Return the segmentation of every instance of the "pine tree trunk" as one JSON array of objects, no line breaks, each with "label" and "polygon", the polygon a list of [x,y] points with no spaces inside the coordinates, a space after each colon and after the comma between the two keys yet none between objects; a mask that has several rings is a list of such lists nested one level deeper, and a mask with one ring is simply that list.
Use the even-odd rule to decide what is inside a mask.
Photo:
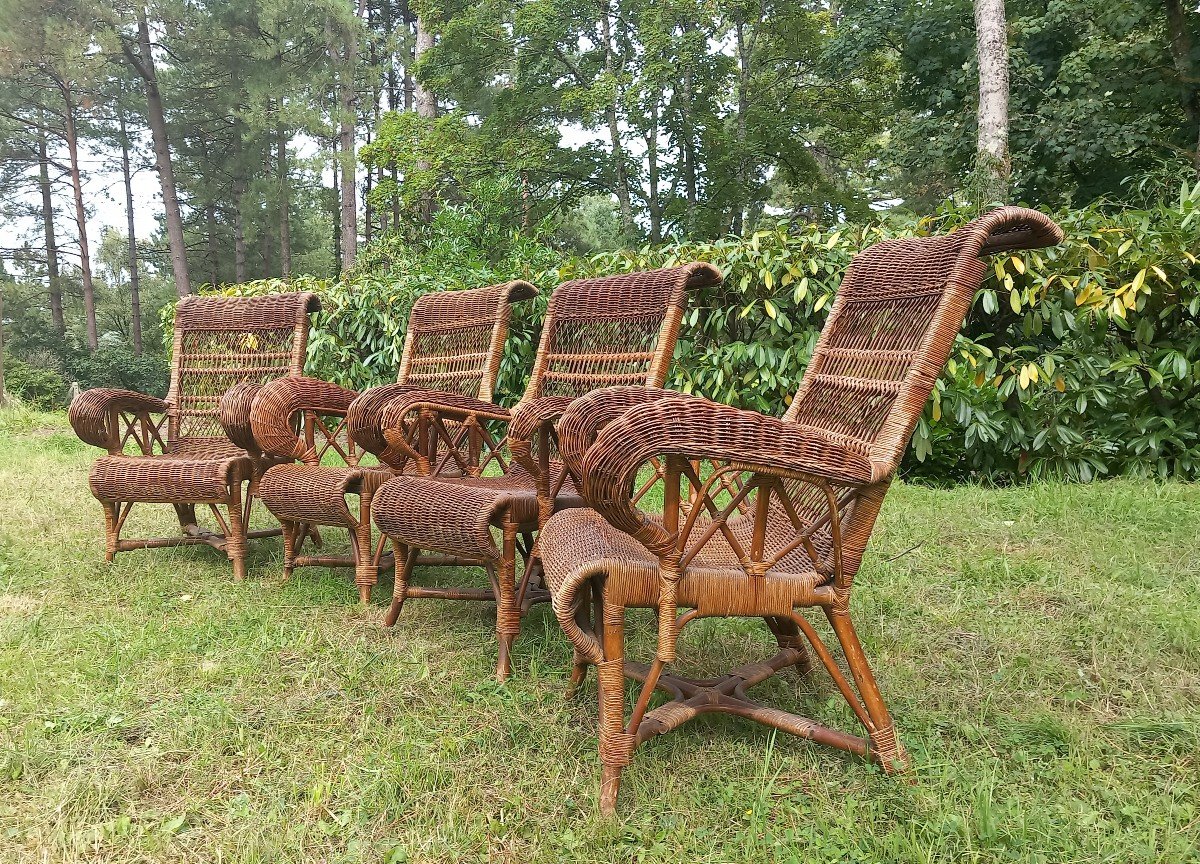
[{"label": "pine tree trunk", "polygon": [[647,134],[648,186],[648,198],[647,202],[650,222],[650,242],[656,244],[661,241],[661,208],[659,199],[658,134],[658,103],[656,98],[651,104],[649,130]]},{"label": "pine tree trunk", "polygon": [[39,168],[39,184],[41,193],[43,226],[46,249],[50,307],[54,332],[61,338],[66,332],[59,267],[59,256],[55,233],[53,204],[49,174],[49,163],[47,142],[44,125],[39,125],[37,137]]},{"label": "pine tree trunk", "polygon": [[974,0],[976,31],[976,48],[979,76],[978,131],[976,167],[979,197],[982,203],[1005,202],[1010,192],[1011,161],[1008,146],[1009,83],[1007,37],[1004,0]]},{"label": "pine tree trunk", "polygon": [[3,309],[4,299],[2,286],[0,286],[0,407],[7,405],[7,399],[5,389],[5,360],[3,326]]},{"label": "pine tree trunk", "polygon": [[130,273],[131,327],[134,352],[137,357],[143,354],[143,341],[140,299],[140,285],[130,165],[130,144],[123,113],[118,109],[119,130],[122,153],[122,168],[125,196],[127,224],[128,262]]},{"label": "pine tree trunk", "polygon": [[[438,107],[435,94],[419,81],[415,85],[415,105],[418,116],[429,121],[436,119]],[[418,60],[425,52],[434,46],[434,34],[426,25],[422,18],[418,17],[416,27],[416,36],[414,54],[414,60]],[[420,207],[421,220],[428,222],[432,219],[434,206],[434,194],[428,191],[423,197]],[[429,162],[422,159],[417,162],[418,171],[429,171],[431,167]]]},{"label": "pine tree trunk", "polygon": [[292,265],[291,256],[290,213],[290,191],[289,168],[286,133],[280,123],[276,138],[276,165],[279,181],[279,225],[280,271],[284,279],[290,278]]},{"label": "pine tree trunk", "polygon": [[335,134],[331,142],[331,151],[333,158],[334,169],[332,173],[333,179],[333,199],[332,204],[333,242],[335,257],[335,270],[340,273],[343,269],[343,249],[341,239],[342,230],[340,216],[340,173],[338,169],[338,138]]},{"label": "pine tree trunk", "polygon": [[219,284],[219,267],[217,247],[216,203],[210,200],[205,207],[206,230],[207,262],[209,270],[209,284],[215,287]]},{"label": "pine tree trunk", "polygon": [[749,86],[751,74],[751,48],[745,33],[745,23],[738,21],[735,28],[738,63],[738,75],[736,92],[738,107],[735,144],[736,186],[737,199],[735,203],[731,223],[731,232],[740,235],[743,231],[748,193],[748,160],[747,145],[748,135],[747,116],[749,108]]},{"label": "pine tree trunk", "polygon": [[[262,261],[259,278],[264,279],[270,278],[276,274],[272,264],[273,245],[269,242],[268,235],[272,227],[269,211],[262,213],[260,235],[257,247]],[[268,178],[275,176],[275,169],[273,165],[274,148],[270,147],[269,143],[264,149],[260,176]]]},{"label": "pine tree trunk", "polygon": [[[367,167],[365,174],[364,205],[364,242],[370,244],[373,235],[375,212],[371,197],[374,183],[375,171],[373,167]],[[378,128],[380,91],[376,89],[374,93],[373,120],[372,129],[366,130],[366,143],[370,144],[372,140],[372,130]]]},{"label": "pine tree trunk", "polygon": [[148,24],[144,8],[138,7],[138,36],[139,50],[136,55],[126,47],[126,55],[143,80],[148,110],[148,115],[165,212],[167,233],[171,251],[172,266],[178,295],[182,297],[191,293],[183,225],[177,195],[169,140],[153,57]]},{"label": "pine tree trunk", "polygon": [[1167,15],[1168,31],[1172,57],[1180,83],[1182,104],[1187,118],[1190,125],[1197,128],[1196,147],[1193,157],[1193,164],[1200,177],[1200,72],[1193,57],[1193,45],[1186,18],[1186,13],[1181,0],[1165,0]]},{"label": "pine tree trunk", "polygon": [[[282,278],[286,279],[290,278],[292,265],[290,211],[290,166],[288,154],[289,135],[282,118],[283,98],[281,94],[274,102],[276,117],[276,159],[279,184],[278,209],[280,256],[280,269]],[[281,81],[285,79],[282,46],[275,59],[277,73]],[[283,46],[284,41],[281,29],[277,27],[275,37],[277,44]]]},{"label": "pine tree trunk", "polygon": [[[338,87],[338,133],[340,157],[340,218],[339,225],[341,270],[347,270],[354,266],[357,250],[357,221],[355,143],[357,100],[354,83],[358,54],[358,36],[352,27],[346,27],[343,36],[343,49],[340,56],[331,31],[327,27],[328,52],[337,69]],[[361,19],[366,0],[360,0],[356,13]]]},{"label": "pine tree trunk", "polygon": [[86,337],[89,350],[94,351],[98,348],[98,336],[95,303],[95,297],[86,227],[86,213],[82,191],[81,173],[79,163],[74,97],[69,83],[61,79],[56,81],[65,102],[64,120],[70,167],[70,172],[76,215],[86,327]]},{"label": "pine tree trunk", "polygon": [[634,227],[629,184],[626,170],[624,149],[621,141],[619,121],[619,111],[620,89],[615,80],[617,72],[612,42],[611,6],[606,0],[601,21],[601,32],[605,47],[605,57],[604,66],[606,75],[613,81],[613,94],[605,108],[612,151],[615,191],[618,201],[621,227],[626,236],[634,234]]},{"label": "pine tree trunk", "polygon": [[[389,50],[386,60],[386,89],[389,111],[400,111],[401,89],[395,52]],[[389,35],[394,32],[393,0],[384,0],[382,10],[384,31]],[[391,227],[399,228],[399,197],[393,194],[391,202]],[[387,167],[393,183],[393,188],[398,188],[398,170],[394,163]],[[385,234],[389,227],[388,211],[381,209],[380,218],[381,229]],[[378,178],[381,183],[385,175],[385,167],[380,164]],[[405,88],[404,97],[411,102],[411,94]]]},{"label": "pine tree trunk", "polygon": [[236,177],[233,184],[233,199],[232,203],[234,216],[234,248],[235,282],[239,284],[244,283],[247,277],[246,266],[246,248],[244,228],[244,221],[242,213],[242,200],[245,190],[244,180]]},{"label": "pine tree trunk", "polygon": [[680,119],[682,130],[682,144],[686,201],[684,233],[689,238],[695,230],[697,201],[698,197],[694,122],[692,115],[693,93],[693,72],[689,65],[681,80],[681,90]]}]

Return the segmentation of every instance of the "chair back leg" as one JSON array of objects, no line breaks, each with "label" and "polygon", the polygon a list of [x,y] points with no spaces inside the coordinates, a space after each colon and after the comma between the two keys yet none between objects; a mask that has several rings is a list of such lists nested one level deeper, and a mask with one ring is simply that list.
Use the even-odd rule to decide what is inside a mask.
[{"label": "chair back leg", "polygon": [[394,626],[401,612],[408,593],[408,589],[416,557],[416,551],[405,544],[393,540],[395,569],[393,597],[385,618],[385,626],[390,627]]}]

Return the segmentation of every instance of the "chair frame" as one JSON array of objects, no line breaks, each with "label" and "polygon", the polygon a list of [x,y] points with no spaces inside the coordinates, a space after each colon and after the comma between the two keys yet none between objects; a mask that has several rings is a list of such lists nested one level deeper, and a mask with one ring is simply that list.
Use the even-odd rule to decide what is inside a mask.
[{"label": "chair frame", "polygon": [[[881,243],[856,257],[850,267],[789,412],[777,419],[680,394],[600,391],[575,402],[559,425],[562,453],[595,514],[563,513],[551,519],[540,535],[557,618],[577,651],[570,686],[576,691],[592,664],[599,668],[601,811],[614,813],[623,770],[638,746],[705,713],[728,713],[865,757],[891,772],[904,770],[909,762],[850,617],[850,592],[884,496],[987,268],[983,258],[990,253],[1061,243],[1062,230],[1039,212],[1011,207],[990,212],[947,236]],[[773,657],[703,681],[669,673],[681,629],[701,617],[762,617],[779,647]],[[808,675],[814,654],[867,732],[861,737],[752,701],[746,690],[791,667]],[[630,663],[625,656],[626,609],[652,607],[658,614],[658,646],[651,664]],[[580,521],[602,518],[595,529],[628,543],[639,544],[656,563],[657,576],[648,590],[646,568],[612,551],[592,560],[580,536]],[[649,465],[665,486],[662,518],[642,514],[633,501],[639,479]],[[842,649],[848,676],[802,611],[819,607]],[[632,710],[626,715],[625,678],[639,683]],[[666,704],[649,708],[655,691],[668,695]],[[879,347],[896,332],[902,345]],[[924,322],[906,303],[919,305]]]},{"label": "chair frame", "polygon": [[[300,376],[279,378],[254,394],[250,417],[254,438],[263,451],[289,463],[269,470],[263,479],[264,503],[281,523],[284,543],[284,577],[289,579],[297,567],[353,568],[360,601],[366,605],[380,572],[394,566],[383,537],[373,541],[371,510],[375,491],[395,473],[448,474],[478,474],[500,449],[484,425],[467,423],[449,427],[428,413],[408,425],[393,447],[376,435],[362,434],[369,446],[361,448],[349,433],[352,406],[356,406],[355,422],[370,426],[379,409],[402,396],[430,400],[451,399],[465,391],[488,405],[492,400],[509,328],[512,303],[536,297],[537,288],[522,279],[483,288],[428,293],[417,298],[411,311],[396,383],[359,393],[315,378]],[[345,527],[352,543],[350,555],[301,554],[307,538],[322,546],[317,526]],[[351,470],[327,469],[320,463],[333,450]],[[359,467],[365,451],[379,456],[380,467]],[[426,349],[426,341],[443,346],[444,354]],[[358,496],[355,512],[347,505],[346,495]],[[469,353],[448,353],[462,347],[483,348]]]},{"label": "chair frame", "polygon": [[[511,649],[520,631],[521,619],[533,604],[551,599],[539,583],[535,533],[563,503],[564,484],[568,481],[567,469],[556,458],[555,424],[577,396],[613,383],[660,390],[665,381],[690,289],[720,283],[720,272],[710,265],[697,262],[660,270],[564,282],[550,297],[530,380],[521,401],[511,412],[462,400],[432,400],[416,397],[397,399],[380,414],[376,428],[351,427],[366,447],[371,435],[380,434],[396,449],[404,448],[414,416],[430,417],[432,426],[449,420],[462,424],[508,423],[508,434],[503,440],[514,464],[505,464],[502,452],[497,455],[508,479],[518,467],[526,473],[529,485],[522,491],[536,496],[537,518],[519,519],[510,505],[491,517],[490,525],[502,534],[498,546],[490,540],[474,550],[440,550],[428,541],[424,547],[404,537],[392,536],[396,567],[393,597],[384,626],[394,626],[408,598],[496,602],[497,678],[504,681],[511,672]],[[650,317],[634,301],[662,296],[661,317],[652,349],[636,353],[570,344],[571,327],[601,324],[619,327],[624,320]],[[487,571],[490,589],[415,585],[411,576],[417,566],[479,566]],[[389,514],[377,507],[377,523]],[[517,577],[517,556],[522,562],[521,576]]]},{"label": "chair frame", "polygon": [[[256,447],[248,432],[249,404],[240,385],[302,370],[306,353],[310,313],[319,310],[318,297],[308,292],[257,297],[185,297],[176,306],[169,391],[165,399],[113,388],[94,388],[80,394],[69,407],[69,421],[80,439],[109,453],[93,466],[90,484],[104,511],[106,560],[111,562],[118,551],[204,544],[227,553],[238,581],[246,576],[247,540],[279,535],[279,529],[247,530],[260,477],[275,461]],[[170,503],[175,508],[182,536],[123,540],[121,534],[134,503]],[[198,526],[196,505],[207,505],[221,530],[211,531]],[[225,389],[221,396],[192,392],[203,385]],[[279,340],[278,350],[261,351],[261,340]],[[203,350],[206,339],[216,344],[218,350]],[[125,456],[130,444],[138,450],[137,456]],[[197,423],[207,435],[194,436]],[[236,340],[235,351],[221,345]]]}]

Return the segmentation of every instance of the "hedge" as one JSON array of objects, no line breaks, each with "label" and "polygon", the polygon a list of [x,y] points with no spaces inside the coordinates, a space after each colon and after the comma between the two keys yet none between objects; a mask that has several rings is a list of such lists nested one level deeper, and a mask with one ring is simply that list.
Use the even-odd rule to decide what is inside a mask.
[{"label": "hedge", "polygon": [[[1068,237],[1060,247],[997,258],[916,433],[905,473],[946,482],[981,478],[996,482],[1053,476],[1084,481],[1118,473],[1197,479],[1200,471],[1200,183],[1183,187],[1178,200],[1143,211],[1099,206],[1053,213]],[[948,205],[931,217],[885,214],[870,223],[833,226],[780,225],[745,238],[678,243],[565,260],[538,242],[505,237],[503,254],[487,256],[488,246],[407,248],[395,238],[378,245],[360,268],[343,280],[266,280],[216,289],[225,294],[255,294],[283,290],[315,290],[324,300],[308,350],[310,372],[358,389],[394,379],[408,309],[419,294],[522,277],[542,287],[544,296],[518,308],[502,374],[500,397],[511,404],[519,397],[530,365],[547,293],[562,280],[703,259],[722,268],[724,285],[697,292],[686,315],[669,386],[763,412],[781,414],[798,385],[844,270],[856,251],[882,239],[946,231],[972,215]]]}]

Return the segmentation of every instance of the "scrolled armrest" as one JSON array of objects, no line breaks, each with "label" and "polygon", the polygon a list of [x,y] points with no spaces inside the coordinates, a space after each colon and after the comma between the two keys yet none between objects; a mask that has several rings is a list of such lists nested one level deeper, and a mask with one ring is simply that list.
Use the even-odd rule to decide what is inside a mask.
[{"label": "scrolled armrest", "polygon": [[256,456],[261,450],[255,438],[251,425],[250,415],[253,402],[261,387],[260,383],[244,382],[228,389],[218,402],[218,419],[227,437],[238,446]]},{"label": "scrolled armrest", "polygon": [[603,428],[635,406],[681,395],[677,391],[639,386],[615,386],[597,390],[575,399],[564,413],[557,427],[559,451],[568,467],[576,478],[582,478],[584,457]]},{"label": "scrolled armrest", "polygon": [[[431,414],[445,420],[461,421],[496,420],[506,422],[511,421],[511,412],[502,406],[472,397],[445,391],[410,388],[388,402],[378,415],[379,427],[388,447],[386,455],[398,454],[416,461],[424,473],[431,469],[427,455],[414,450],[411,440],[413,431],[411,416],[415,411],[420,415]],[[398,462],[389,462],[394,468]]]},{"label": "scrolled armrest", "polygon": [[552,425],[562,416],[572,403],[572,397],[554,396],[546,396],[520,403],[514,408],[508,434],[508,446],[513,458],[527,470],[532,476],[537,477],[542,473],[533,452],[535,440],[542,428],[548,424]]},{"label": "scrolled armrest", "polygon": [[308,445],[295,431],[293,419],[297,412],[311,412],[323,415],[345,416],[358,393],[328,382],[303,376],[286,376],[264,384],[253,398],[249,413],[249,418],[254,440],[265,455],[281,458],[291,458],[306,461],[316,457]]},{"label": "scrolled armrest", "polygon": [[382,413],[392,401],[416,389],[409,385],[391,384],[368,389],[352,401],[347,413],[347,430],[352,439],[365,450],[373,454],[386,464],[394,465],[394,455],[403,460],[403,456],[389,453],[389,447],[383,436],[382,421]]},{"label": "scrolled armrest", "polygon": [[146,413],[163,413],[170,407],[165,400],[132,391],[113,388],[93,388],[79,394],[73,401],[68,412],[68,419],[77,436],[86,443],[106,450],[112,454],[121,453],[120,427],[116,420],[119,412]]},{"label": "scrolled armrest", "polygon": [[677,456],[688,459],[725,461],[751,472],[822,481],[839,486],[860,487],[887,479],[892,467],[872,460],[862,447],[825,431],[690,396],[677,395],[631,408],[602,430],[584,458],[582,469],[583,496],[613,525],[631,535],[657,554],[667,554],[675,541],[662,526],[642,514],[629,498],[638,470],[653,456]]}]

